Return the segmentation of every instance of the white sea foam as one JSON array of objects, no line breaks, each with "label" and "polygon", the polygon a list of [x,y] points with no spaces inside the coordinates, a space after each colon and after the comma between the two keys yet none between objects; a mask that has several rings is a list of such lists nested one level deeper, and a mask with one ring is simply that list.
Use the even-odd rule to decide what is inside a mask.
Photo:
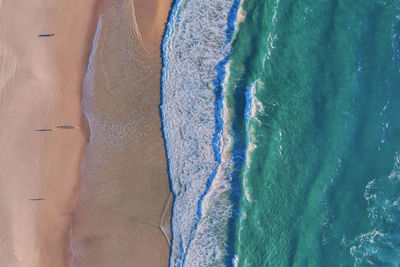
[{"label": "white sea foam", "polygon": [[234,256],[233,265],[236,267],[237,267],[239,262],[239,256],[237,255]]},{"label": "white sea foam", "polygon": [[237,26],[241,23],[245,21],[246,17],[247,14],[245,10],[240,6],[238,12],[238,16],[236,21],[235,26]]},{"label": "white sea foam", "polygon": [[250,166],[251,158],[251,154],[257,147],[255,143],[255,137],[254,133],[255,131],[255,127],[254,123],[259,124],[262,122],[257,118],[257,114],[263,113],[264,109],[261,101],[256,97],[256,91],[264,89],[264,84],[261,80],[257,79],[256,81],[252,82],[249,86],[247,90],[246,97],[246,101],[247,101],[245,114],[246,126],[247,137],[246,160],[246,165],[248,169]]},{"label": "white sea foam", "polygon": [[355,266],[363,266],[366,264],[384,266],[398,266],[400,263],[400,218],[399,214],[400,190],[400,155],[396,154],[393,170],[387,177],[381,177],[371,180],[366,186],[364,197],[368,202],[368,210],[371,230],[369,232],[360,234],[356,239],[353,246],[350,248],[350,252],[353,256],[355,260]]},{"label": "white sea foam", "polygon": [[173,231],[172,249],[170,262],[171,266],[223,266],[226,255],[227,229],[228,221],[232,214],[231,203],[229,198],[231,161],[222,148],[231,145],[231,138],[221,131],[215,136],[219,116],[223,117],[224,110],[221,106],[220,114],[215,114],[215,78],[224,78],[214,68],[226,58],[230,50],[230,42],[226,42],[228,15],[235,0],[182,0],[176,2],[171,14],[163,44],[164,60],[162,83],[162,107],[164,134],[166,142],[172,188],[175,194],[172,223]]},{"label": "white sea foam", "polygon": [[276,26],[278,22],[277,16],[279,7],[280,5],[280,0],[275,0],[275,3],[272,10],[272,18],[270,23],[272,27],[272,31],[268,33],[267,40],[268,45],[262,63],[264,69],[265,67],[266,61],[270,60],[271,54],[272,54],[272,50],[276,48],[275,42],[279,39],[277,34],[275,31]]}]

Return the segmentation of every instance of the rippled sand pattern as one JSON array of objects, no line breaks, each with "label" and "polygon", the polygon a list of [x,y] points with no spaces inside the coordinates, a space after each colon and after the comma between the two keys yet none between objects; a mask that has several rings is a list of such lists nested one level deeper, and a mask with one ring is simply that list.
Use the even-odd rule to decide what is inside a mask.
[{"label": "rippled sand pattern", "polygon": [[[6,42],[1,25],[0,28],[0,106],[1,106],[6,89],[6,85],[9,80],[14,79],[15,75],[16,67],[16,60],[12,53],[12,50],[6,46]],[[10,234],[11,230],[10,223],[7,219],[3,217],[0,221],[0,241],[1,245],[0,252],[0,266],[5,266],[10,263],[14,262],[14,254],[12,246],[3,246],[3,244],[9,244],[13,242]],[[0,204],[0,210],[4,212],[5,211],[9,212],[9,208],[5,204]],[[3,9],[3,2],[4,1],[0,0],[0,17]],[[0,188],[0,192],[1,194],[5,193],[3,189]]]},{"label": "rippled sand pattern", "polygon": [[[6,85],[8,81],[15,78],[16,65],[16,61],[11,49],[7,47],[7,43],[4,36],[2,29],[0,25],[0,103],[1,105],[2,96],[4,93]],[[3,0],[0,0],[0,11],[1,9],[2,11],[3,4]],[[0,12],[1,15],[1,11]]]},{"label": "rippled sand pattern", "polygon": [[[70,231],[72,214],[79,189],[81,156],[87,143],[87,129],[81,106],[81,90],[87,64],[95,27],[97,21],[96,0],[76,1],[60,0],[56,1],[48,0],[27,1],[23,0],[0,0],[0,123],[2,127],[0,134],[0,266],[9,267],[60,267],[69,266],[72,254],[70,250]],[[47,38],[40,38],[44,34]]]}]

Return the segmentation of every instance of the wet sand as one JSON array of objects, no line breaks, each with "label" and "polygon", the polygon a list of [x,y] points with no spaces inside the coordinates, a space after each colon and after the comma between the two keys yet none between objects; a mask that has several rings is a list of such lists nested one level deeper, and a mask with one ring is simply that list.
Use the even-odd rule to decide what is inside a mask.
[{"label": "wet sand", "polygon": [[162,137],[159,109],[160,99],[160,75],[161,67],[160,48],[161,38],[171,2],[163,0],[121,0],[116,4],[109,3],[99,22],[83,90],[83,106],[88,119],[91,133],[90,141],[82,162],[82,184],[72,226],[72,248],[74,256],[71,266],[168,266],[170,240],[171,236],[170,226],[171,208],[173,197],[170,191],[164,147]]},{"label": "wet sand", "polygon": [[[16,0],[0,0],[0,124],[2,128],[0,132],[0,266],[68,266],[71,258],[70,245],[70,231],[72,212],[76,202],[80,181],[80,161],[88,139],[86,121],[81,108],[81,91],[97,20],[98,8],[96,0],[75,1],[63,0],[38,0],[34,1]],[[51,36],[38,37],[42,34],[55,34]],[[73,128],[56,128],[65,125]]]}]

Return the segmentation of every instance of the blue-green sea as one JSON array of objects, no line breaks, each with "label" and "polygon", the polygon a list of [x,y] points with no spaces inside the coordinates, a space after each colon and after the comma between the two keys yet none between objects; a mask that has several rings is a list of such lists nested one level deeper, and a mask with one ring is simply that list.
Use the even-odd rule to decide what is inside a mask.
[{"label": "blue-green sea", "polygon": [[[242,192],[235,244],[238,266],[400,266],[400,160],[400,84],[400,1],[311,0],[295,1],[282,0],[244,1],[243,8],[247,13],[245,21],[240,24],[231,55],[229,98],[238,125],[236,131],[248,136],[247,158],[242,174]],[[245,121],[246,90],[248,90],[247,104],[250,108]]]},{"label": "blue-green sea", "polygon": [[400,266],[400,0],[293,0],[197,1],[182,1],[174,3],[164,39],[164,53],[162,114],[172,188],[175,196],[172,224],[173,235],[170,265],[176,266]]}]

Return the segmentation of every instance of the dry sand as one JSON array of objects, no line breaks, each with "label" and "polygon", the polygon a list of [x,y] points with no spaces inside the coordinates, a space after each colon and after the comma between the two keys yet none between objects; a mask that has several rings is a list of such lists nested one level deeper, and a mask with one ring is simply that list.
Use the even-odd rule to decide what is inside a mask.
[{"label": "dry sand", "polygon": [[[2,129],[0,133],[0,266],[19,266],[23,267],[40,266],[68,266],[71,257],[70,246],[70,236],[71,214],[75,205],[80,181],[80,161],[88,139],[88,131],[81,107],[81,90],[98,16],[96,0],[75,1],[67,0],[0,0],[0,124]],[[69,125],[76,127],[72,129],[61,129],[56,126]],[[54,36],[39,38],[38,34],[55,34]],[[34,131],[40,129],[54,129],[51,131]],[[32,198],[43,200],[30,200]]]},{"label": "dry sand", "polygon": [[159,115],[160,93],[160,72],[161,68],[160,43],[170,4],[168,0],[119,0],[117,4],[109,3],[99,22],[83,91],[83,106],[88,119],[91,132],[90,142],[85,153],[82,164],[82,184],[72,226],[72,248],[74,256],[71,266],[99,267],[128,266],[168,266],[170,239],[170,220],[173,197],[169,189],[169,183]]}]

